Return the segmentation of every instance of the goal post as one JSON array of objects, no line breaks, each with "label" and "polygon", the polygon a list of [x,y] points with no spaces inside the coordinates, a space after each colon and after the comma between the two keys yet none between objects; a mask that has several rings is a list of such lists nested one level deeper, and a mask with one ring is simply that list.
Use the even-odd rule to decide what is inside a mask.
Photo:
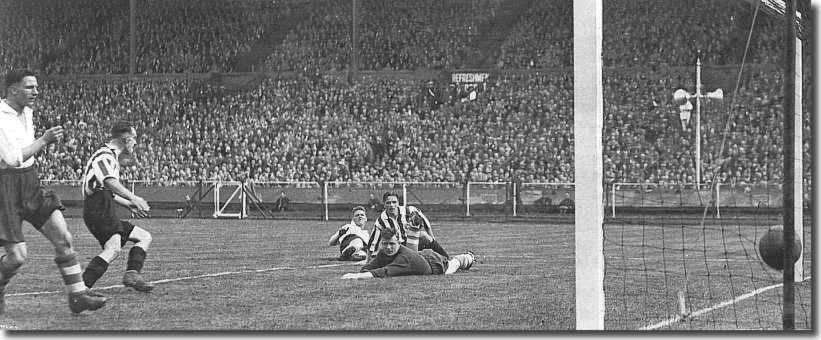
[{"label": "goal post", "polygon": [[604,330],[605,298],[604,294],[603,201],[603,175],[602,140],[603,118],[602,73],[602,0],[574,0],[573,4],[574,92],[574,153],[576,206],[580,208],[575,210],[575,268],[576,330]]},{"label": "goal post", "polygon": [[507,209],[512,209],[512,205],[515,204],[515,199],[512,195],[510,182],[491,182],[469,181],[465,183],[465,196],[464,200],[466,217],[487,216],[504,216],[512,213]]},{"label": "goal post", "polygon": [[[241,219],[247,217],[247,201],[243,182],[233,181],[224,182],[222,181],[216,181],[214,189],[214,207],[213,218],[236,218]],[[227,212],[229,206],[232,206],[238,203],[240,211],[236,212]],[[227,198],[223,198],[227,194],[228,194]]]},{"label": "goal post", "polygon": [[[793,154],[793,199],[795,203],[792,212],[794,220],[794,235],[802,236],[804,231],[803,228],[803,203],[804,199],[803,192],[803,175],[804,171],[803,164],[803,106],[802,102],[803,80],[803,72],[800,68],[803,64],[801,39],[796,37],[794,41],[795,45],[794,61],[796,68],[793,81],[794,87],[794,117],[793,122],[794,126],[793,131],[794,137],[792,141],[794,153]],[[802,251],[798,260],[794,266],[794,282],[801,282],[805,279],[803,262],[804,256]]]}]

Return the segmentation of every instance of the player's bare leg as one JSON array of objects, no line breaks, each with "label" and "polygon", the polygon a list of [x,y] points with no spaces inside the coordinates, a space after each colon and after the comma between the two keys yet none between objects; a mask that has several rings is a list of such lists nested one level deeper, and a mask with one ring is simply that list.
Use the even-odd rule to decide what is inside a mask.
[{"label": "player's bare leg", "polygon": [[65,285],[68,296],[69,308],[74,313],[79,313],[85,310],[95,310],[104,306],[106,302],[106,298],[99,296],[92,296],[88,294],[88,290],[83,281],[82,276],[82,271],[71,244],[72,237],[68,230],[66,223],[61,211],[55,210],[49,219],[39,231],[53,244],[55,251],[55,262],[59,269]]}]

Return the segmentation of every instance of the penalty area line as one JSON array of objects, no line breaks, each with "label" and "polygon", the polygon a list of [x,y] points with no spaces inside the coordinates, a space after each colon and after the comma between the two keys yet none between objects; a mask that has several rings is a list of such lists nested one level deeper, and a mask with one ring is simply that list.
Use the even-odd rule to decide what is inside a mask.
[{"label": "penalty area line", "polygon": [[[285,270],[306,269],[314,269],[336,267],[345,265],[348,263],[342,263],[338,264],[314,265],[300,268],[290,267],[276,267],[261,269],[254,269],[234,271],[229,271],[174,278],[156,280],[149,282],[155,284],[162,284],[180,281],[192,280],[213,277],[253,273],[261,273]],[[6,297],[21,296],[42,295],[64,293],[63,289],[56,291],[49,291],[29,292],[6,294]],[[124,287],[124,285],[123,284],[94,288],[95,291],[103,290],[107,290]]]},{"label": "penalty area line", "polygon": [[[713,311],[736,303],[744,300],[772,289],[778,288],[783,286],[783,283],[779,283],[757,289],[739,296],[733,299],[724,301],[710,307],[693,312],[685,316],[679,315],[673,318],[668,319],[658,323],[642,327],[638,330],[654,330],[674,324],[683,320],[686,318],[690,318],[702,315]],[[812,278],[809,276],[800,282],[803,282]]]}]

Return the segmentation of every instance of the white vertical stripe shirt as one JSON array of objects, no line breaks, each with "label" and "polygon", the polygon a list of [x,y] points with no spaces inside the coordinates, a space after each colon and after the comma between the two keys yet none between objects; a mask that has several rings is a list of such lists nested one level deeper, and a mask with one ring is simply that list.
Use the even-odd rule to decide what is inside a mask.
[{"label": "white vertical stripe shirt", "polygon": [[5,100],[0,100],[0,169],[9,168],[24,168],[32,166],[35,161],[35,156],[25,160],[22,159],[22,152],[23,148],[32,144],[35,140],[34,136],[33,111],[30,107],[24,107],[22,113],[19,113],[6,103]]},{"label": "white vertical stripe shirt", "polygon": [[99,190],[105,189],[105,179],[110,178],[114,178],[120,181],[120,165],[117,158],[122,151],[107,143],[95,152],[86,164],[83,176],[84,183],[83,190],[85,196],[90,196],[95,192]]},{"label": "white vertical stripe shirt", "polygon": [[[420,237],[427,239],[433,239],[431,224],[426,216],[418,209],[414,206],[398,206],[398,216],[390,218],[384,210],[376,220],[368,240],[368,248],[371,253],[375,253],[379,248],[380,239],[382,230],[387,229],[391,229],[397,236],[397,241],[411,249],[418,250]],[[413,214],[420,216],[419,225],[414,225],[410,219]]]}]

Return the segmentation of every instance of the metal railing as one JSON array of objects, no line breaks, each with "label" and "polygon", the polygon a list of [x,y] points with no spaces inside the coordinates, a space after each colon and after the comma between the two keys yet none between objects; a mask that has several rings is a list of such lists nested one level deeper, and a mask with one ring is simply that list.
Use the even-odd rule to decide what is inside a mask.
[{"label": "metal railing", "polygon": [[[271,204],[281,195],[287,195],[291,203],[309,209],[321,209],[321,218],[328,219],[337,212],[349,210],[352,205],[364,205],[375,198],[381,202],[382,194],[386,191],[394,191],[400,194],[402,204],[429,207],[446,207],[450,215],[457,214],[461,210],[465,216],[517,216],[557,212],[558,203],[565,198],[575,200],[574,183],[512,182],[416,182],[406,181],[384,182],[344,182],[338,181],[320,182],[250,181],[245,183],[253,190],[255,200],[263,206]],[[780,184],[722,184],[711,187],[706,185],[657,183],[603,183],[606,194],[603,200],[611,216],[616,216],[617,208],[692,208],[708,206],[717,210],[723,207],[752,207],[780,208],[782,192]],[[190,203],[195,189],[202,196],[195,199],[225,209],[230,202],[225,202],[231,193],[203,194],[215,187],[222,190],[218,183],[240,183],[235,181],[188,181],[162,182],[147,180],[126,181],[127,187],[150,202],[158,202],[167,205]],[[79,180],[42,180],[43,184],[56,190],[64,201],[81,201],[83,196]]]}]

